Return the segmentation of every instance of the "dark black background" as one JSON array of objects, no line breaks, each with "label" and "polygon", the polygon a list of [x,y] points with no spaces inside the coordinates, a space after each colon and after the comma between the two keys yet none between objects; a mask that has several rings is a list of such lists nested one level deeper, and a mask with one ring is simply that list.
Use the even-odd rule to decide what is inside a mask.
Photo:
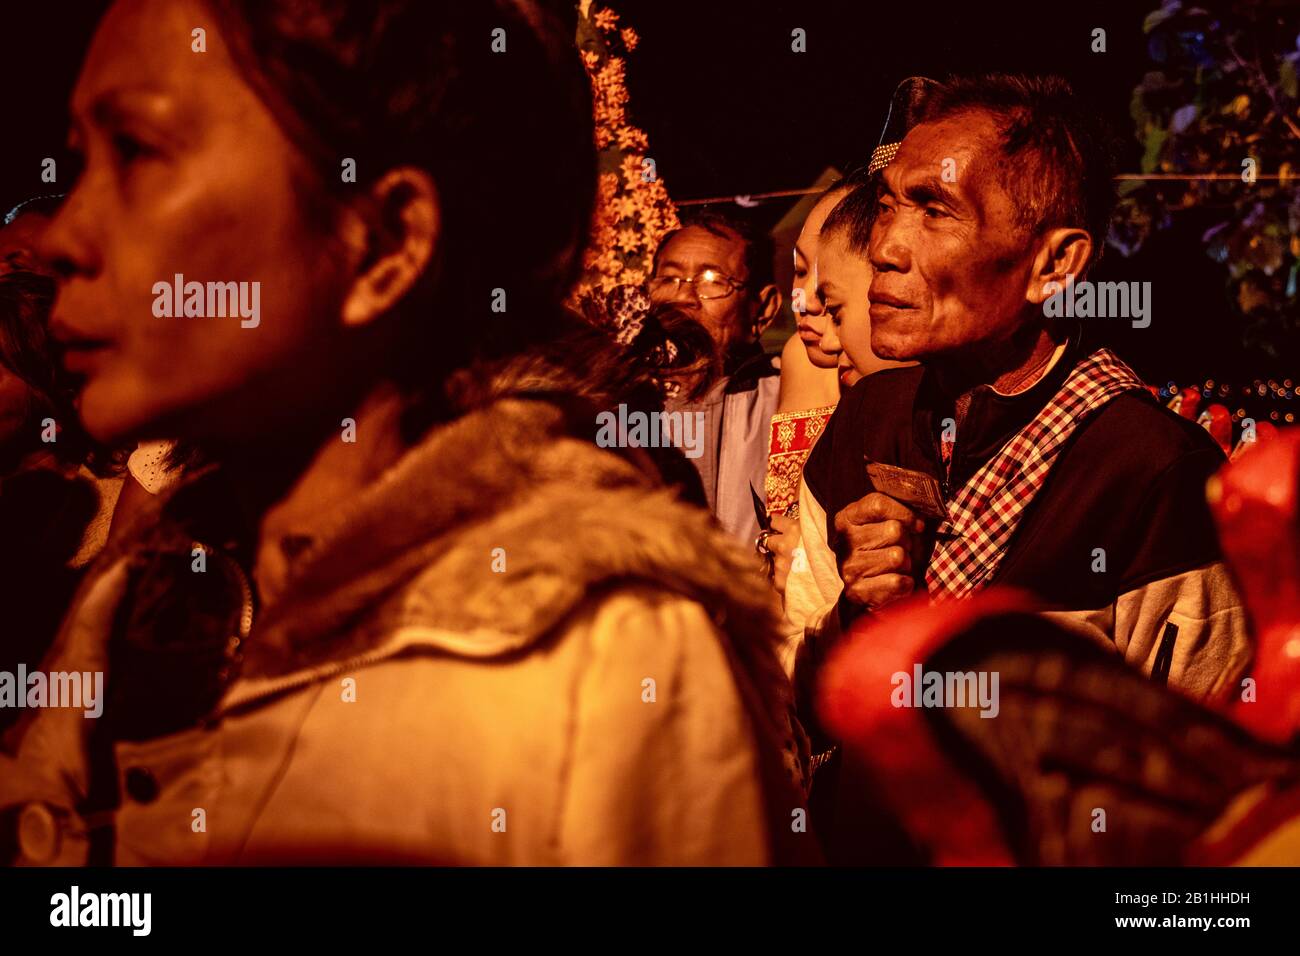
[{"label": "dark black background", "polygon": [[[831,948],[870,953],[886,946],[904,952],[1059,951],[1063,940],[1127,944],[1120,951],[1186,946],[1188,939],[1203,941],[1197,951],[1253,950],[1291,930],[1294,870],[1283,868],[862,868],[710,869],[601,868],[411,869],[258,868],[46,870],[0,869],[0,921],[7,952],[35,943],[43,954],[96,946],[102,951],[208,952],[216,945],[232,946],[240,953],[291,948],[297,953],[321,943],[326,951],[386,952],[402,939],[422,944],[422,951],[563,951],[652,952],[667,944],[672,951],[821,952]],[[51,928],[51,896],[68,892],[75,883],[81,893],[151,892],[152,933],[136,938],[125,928]],[[1194,929],[1116,927],[1116,917],[1249,917],[1250,927]],[[1163,894],[1248,893],[1248,901],[1146,906],[1116,902],[1116,894]]]},{"label": "dark black background", "polygon": [[[844,170],[860,162],[877,143],[892,90],[906,76],[992,71],[1059,73],[1110,123],[1126,147],[1124,171],[1139,173],[1140,149],[1129,112],[1133,91],[1151,64],[1141,23],[1159,0],[1098,0],[1084,4],[1046,4],[1039,2],[872,2],[841,0],[743,2],[739,0],[626,0],[614,7],[641,35],[641,45],[628,59],[632,118],[649,133],[651,154],[674,199],[687,199],[750,194],[810,186],[828,164]],[[1292,356],[1291,368],[1265,367],[1259,357],[1243,354],[1240,323],[1226,292],[1226,270],[1206,257],[1199,237],[1206,224],[1193,212],[1129,260],[1110,249],[1094,279],[1152,281],[1153,322],[1142,331],[1113,320],[1098,320],[1086,330],[1093,342],[1112,345],[1151,383],[1293,374],[1300,359]],[[766,202],[750,214],[766,225],[777,222],[795,200]],[[807,53],[791,52],[791,30],[806,30]],[[1106,30],[1106,53],[1091,52],[1093,29]]]},{"label": "dark black background", "polygon": [[[879,3],[868,0],[694,0],[616,0],[614,7],[643,38],[629,63],[633,115],[650,134],[651,152],[676,198],[742,194],[808,185],[825,166],[857,163],[875,147],[890,96],[899,79],[915,74],[942,78],[945,74],[994,70],[1060,73],[1072,81],[1078,92],[1127,133],[1129,100],[1148,63],[1141,21],[1158,0],[1100,0],[1083,4],[940,2],[925,0]],[[798,26],[807,32],[807,53],[791,52],[791,31]],[[1106,29],[1107,53],[1090,53],[1092,29]]]},{"label": "dark black background", "polygon": [[[1158,0],[1092,0],[1088,4],[982,3],[973,0],[878,3],[860,0],[620,0],[613,7],[642,37],[629,63],[632,118],[647,131],[657,168],[675,199],[693,199],[808,187],[825,167],[859,163],[876,143],[890,93],[902,77],[985,70],[1052,72],[1064,74],[1129,143],[1127,169],[1136,173],[1139,153],[1128,112],[1133,89],[1150,66],[1141,22]],[[1111,252],[1094,278],[1153,282],[1152,327],[1137,331],[1116,320],[1099,320],[1090,331],[1095,339],[1116,347],[1151,382],[1293,374],[1300,369],[1265,366],[1242,351],[1240,326],[1227,297],[1224,270],[1205,255],[1199,239],[1202,226],[1193,212],[1129,260]],[[3,154],[0,158],[0,204],[7,208],[24,198],[50,190],[39,179],[42,158],[60,159],[60,183],[65,189],[72,165],[64,163],[65,103],[101,3],[97,0],[48,0],[42,3],[6,3],[0,33],[0,82],[5,93]],[[765,202],[748,214],[769,226],[789,211],[794,199]],[[806,30],[807,53],[791,52],[791,30]],[[1092,53],[1092,30],[1106,29],[1106,53]],[[523,165],[529,152],[546,144],[520,144]]]}]

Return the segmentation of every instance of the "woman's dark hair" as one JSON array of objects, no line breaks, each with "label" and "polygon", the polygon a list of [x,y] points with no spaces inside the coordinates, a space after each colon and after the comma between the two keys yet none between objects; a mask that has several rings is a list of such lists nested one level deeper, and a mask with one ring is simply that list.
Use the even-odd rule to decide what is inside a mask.
[{"label": "woman's dark hair", "polygon": [[875,220],[878,203],[878,190],[874,180],[852,188],[839,201],[823,223],[820,234],[824,239],[842,231],[846,235],[850,251],[856,255],[866,257],[869,248],[872,228]]},{"label": "woman's dark hair", "polygon": [[655,307],[642,320],[638,333],[621,345],[606,318],[587,304],[583,317],[570,313],[557,324],[555,337],[518,357],[490,364],[480,363],[453,376],[449,388],[457,409],[477,407],[506,394],[578,398],[595,410],[611,410],[621,403],[647,410],[662,408],[669,383],[689,380],[691,388],[675,397],[687,402],[702,396],[721,374],[721,364],[714,339],[698,321],[670,304]]},{"label": "woman's dark hair", "polygon": [[[590,227],[595,175],[590,86],[566,23],[532,0],[204,0],[216,16],[241,72],[306,156],[311,173],[303,186],[306,211],[324,210],[323,226],[341,204],[357,203],[366,186],[394,167],[412,166],[427,170],[437,187],[440,226],[437,262],[399,308],[400,340],[391,368],[416,409],[409,431],[418,433],[443,414],[442,386],[449,373],[474,361],[517,354],[551,338],[560,303],[575,280]],[[355,159],[357,184],[342,182],[343,160]],[[370,210],[371,224],[382,229],[384,210]]]},{"label": "woman's dark hair", "polygon": [[31,272],[18,271],[0,275],[0,363],[32,390],[33,396],[28,413],[33,447],[39,434],[42,418],[52,418],[58,425],[57,439],[47,447],[59,461],[71,464],[85,463],[98,473],[107,474],[120,469],[121,457],[97,446],[82,429],[74,404],[74,389],[61,370],[48,329],[48,320],[56,289],[54,279]]},{"label": "woman's dark hair", "polygon": [[0,363],[25,383],[39,396],[36,400],[42,403],[40,411],[52,409],[58,386],[48,327],[48,320],[56,288],[53,279],[30,272],[17,271],[0,275]]},{"label": "woman's dark hair", "polygon": [[605,297],[587,296],[579,303],[584,324],[596,333],[571,331],[564,339],[586,343],[586,347],[552,349],[557,357],[579,371],[585,395],[608,395],[608,405],[616,404],[626,392],[648,386],[655,392],[659,401],[671,397],[685,402],[701,399],[723,374],[723,357],[709,331],[690,314],[669,302],[653,305],[643,287],[619,286]]},{"label": "woman's dark hair", "polygon": [[[480,363],[453,374],[447,387],[455,409],[466,411],[505,397],[542,399],[562,410],[570,435],[589,442],[595,440],[599,413],[625,405],[629,411],[652,413],[664,411],[666,386],[684,380],[694,384],[674,397],[690,402],[708,390],[721,373],[721,359],[714,340],[702,324],[670,304],[658,306],[638,318],[633,327],[616,327],[597,299],[586,300],[581,317],[571,313],[563,319],[554,338],[522,355],[492,363]],[[707,499],[697,471],[676,446],[614,449],[677,490],[684,500],[708,508]]]},{"label": "woman's dark hair", "polygon": [[192,442],[184,440],[178,440],[173,442],[163,458],[162,465],[165,470],[178,473],[188,470],[196,469],[206,463],[207,458],[201,447]]}]

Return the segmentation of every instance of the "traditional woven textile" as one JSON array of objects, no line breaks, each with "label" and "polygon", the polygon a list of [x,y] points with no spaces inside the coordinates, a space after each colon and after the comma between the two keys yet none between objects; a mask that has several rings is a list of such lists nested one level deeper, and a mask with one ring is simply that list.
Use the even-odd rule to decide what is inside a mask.
[{"label": "traditional woven textile", "polygon": [[822,433],[836,406],[830,405],[812,409],[774,414],[771,419],[771,427],[768,466],[765,481],[765,493],[768,514],[784,514],[798,499],[800,483],[804,466],[817,439]]},{"label": "traditional woven textile", "polygon": [[1146,389],[1136,374],[1108,349],[1097,350],[1077,365],[1047,405],[959,490],[948,503],[948,520],[939,527],[939,538],[925,575],[931,599],[962,597],[986,585],[1002,561],[1019,520],[1045,482],[1056,456],[1076,429],[1113,398],[1127,391]]}]

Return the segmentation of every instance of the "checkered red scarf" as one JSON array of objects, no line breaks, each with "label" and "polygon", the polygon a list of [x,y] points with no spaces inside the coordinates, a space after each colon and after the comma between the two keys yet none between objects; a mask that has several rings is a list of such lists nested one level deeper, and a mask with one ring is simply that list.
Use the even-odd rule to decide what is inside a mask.
[{"label": "checkered red scarf", "polygon": [[939,528],[939,539],[926,572],[927,589],[934,600],[965,596],[985,586],[1001,563],[1019,520],[1044,483],[1058,452],[1077,428],[1113,398],[1124,392],[1146,388],[1136,374],[1108,349],[1097,350],[1077,365],[1045,407],[960,489],[948,503],[948,519]]}]

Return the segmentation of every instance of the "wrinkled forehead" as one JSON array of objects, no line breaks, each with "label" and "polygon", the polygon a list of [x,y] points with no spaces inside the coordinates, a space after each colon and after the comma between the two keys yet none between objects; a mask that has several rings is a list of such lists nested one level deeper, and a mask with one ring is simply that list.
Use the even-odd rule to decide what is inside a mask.
[{"label": "wrinkled forehead", "polygon": [[1001,145],[1001,132],[996,119],[985,111],[969,110],[931,122],[922,122],[909,131],[896,156],[884,170],[883,175],[890,188],[896,191],[915,181],[935,176],[956,192],[969,194],[980,191],[996,178],[1000,163],[1004,162]]},{"label": "wrinkled forehead", "polygon": [[683,228],[662,247],[657,258],[661,265],[672,263],[679,266],[696,267],[717,267],[731,275],[738,275],[743,268],[745,244],[741,237],[725,229],[720,229],[720,235],[695,224]]},{"label": "wrinkled forehead", "polygon": [[[229,89],[234,68],[219,31],[217,21],[202,0],[117,0],[101,20],[83,65],[73,97],[73,112],[84,113],[105,93],[116,89],[164,90],[187,90],[211,87]],[[202,30],[202,51],[196,50],[195,30]]]}]

